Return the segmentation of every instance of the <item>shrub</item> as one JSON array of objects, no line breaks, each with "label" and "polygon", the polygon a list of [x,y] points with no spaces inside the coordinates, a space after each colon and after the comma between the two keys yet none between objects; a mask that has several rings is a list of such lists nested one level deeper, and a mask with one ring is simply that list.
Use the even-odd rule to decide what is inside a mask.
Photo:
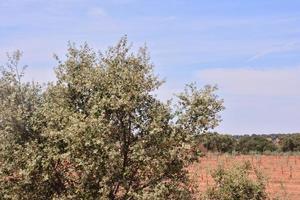
[{"label": "shrub", "polygon": [[267,194],[265,190],[265,180],[261,174],[255,169],[253,169],[255,173],[255,178],[250,177],[251,165],[248,161],[242,165],[238,166],[231,169],[225,169],[221,167],[217,168],[213,173],[213,177],[215,184],[211,187],[207,189],[206,194],[203,195],[202,200],[263,200],[267,199]]}]

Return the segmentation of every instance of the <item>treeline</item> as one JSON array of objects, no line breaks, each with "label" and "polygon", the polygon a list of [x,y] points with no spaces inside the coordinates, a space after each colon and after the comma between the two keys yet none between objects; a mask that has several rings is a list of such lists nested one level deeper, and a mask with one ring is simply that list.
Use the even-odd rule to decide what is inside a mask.
[{"label": "treeline", "polygon": [[219,134],[215,132],[212,133],[209,133],[197,136],[197,141],[205,147],[208,151],[224,153],[230,153],[235,152],[245,154],[257,152],[257,153],[276,152],[300,152],[300,133],[288,134],[281,134],[259,135],[240,135],[236,136]]}]

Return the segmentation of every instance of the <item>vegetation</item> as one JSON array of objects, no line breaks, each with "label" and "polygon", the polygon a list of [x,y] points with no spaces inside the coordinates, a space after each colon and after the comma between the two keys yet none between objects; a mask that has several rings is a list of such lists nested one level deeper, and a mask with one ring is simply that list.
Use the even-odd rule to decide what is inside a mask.
[{"label": "vegetation", "polygon": [[108,49],[106,53],[98,55],[86,45],[78,48],[70,44],[65,62],[59,59],[56,71],[57,82],[48,84],[44,89],[37,83],[22,83],[23,71],[17,66],[22,53],[17,52],[10,57],[8,63],[1,68],[0,90],[0,199],[7,199],[159,199],[191,199],[192,195],[186,168],[189,164],[197,159],[194,136],[204,133],[218,125],[220,118],[218,114],[223,108],[222,102],[215,94],[216,87],[207,86],[202,89],[197,89],[194,84],[188,85],[183,93],[179,94],[176,106],[159,101],[153,93],[162,83],[153,73],[153,68],[145,47],[140,49],[137,54],[131,53],[126,38],[122,38],[117,45]]},{"label": "vegetation", "polygon": [[[150,61],[146,48],[140,48],[136,54],[131,52],[125,36],[114,47],[110,47],[104,54],[97,54],[86,44],[78,48],[70,43],[65,61],[56,57],[58,64],[56,71],[57,81],[43,87],[37,83],[22,82],[26,67],[20,68],[18,64],[21,57],[21,51],[16,51],[1,68],[0,87],[0,199],[152,199],[193,199],[193,189],[188,176],[187,167],[198,159],[199,143],[209,150],[216,152],[238,152],[243,153],[273,151],[300,151],[300,135],[262,136],[232,136],[208,132],[218,125],[221,119],[218,113],[224,109],[223,102],[215,93],[217,87],[209,86],[199,89],[193,84],[187,85],[183,93],[178,94],[176,103],[169,102],[163,103],[152,93],[164,83],[153,72],[153,66]],[[245,165],[231,171],[219,169],[213,174],[217,184],[205,194],[205,199],[265,199],[263,179],[258,173],[256,180],[249,180],[249,166]]]},{"label": "vegetation", "polygon": [[228,153],[233,153],[233,152],[245,154],[253,153],[282,152],[300,152],[300,134],[282,134],[260,135],[244,135],[236,136],[219,134],[215,132],[211,133],[208,133],[196,136],[196,140],[201,144],[209,151],[213,152]]},{"label": "vegetation", "polygon": [[268,140],[268,138],[262,136],[258,136],[254,135],[255,136],[245,136],[239,139],[237,143],[236,149],[237,151],[242,153],[257,152],[262,153],[268,151],[274,151],[276,150],[276,146],[273,144],[272,140]]},{"label": "vegetation", "polygon": [[221,166],[215,170],[212,176],[215,182],[215,184],[206,191],[202,198],[204,200],[262,200],[267,199],[267,194],[265,190],[265,180],[258,170],[254,169],[255,174],[255,178],[250,177],[251,164],[249,162],[245,162],[243,165],[235,167],[231,169],[225,169]]},{"label": "vegetation", "polygon": [[230,152],[230,153],[234,151],[235,150],[236,142],[235,138],[233,136],[227,135],[223,135],[213,132],[215,133],[209,133],[198,136],[199,142],[203,144],[206,149],[213,152],[222,152],[220,153]]},{"label": "vegetation", "polygon": [[296,134],[292,135],[288,135],[284,137],[282,137],[281,142],[281,148],[283,152],[287,152],[300,151],[300,134]]}]

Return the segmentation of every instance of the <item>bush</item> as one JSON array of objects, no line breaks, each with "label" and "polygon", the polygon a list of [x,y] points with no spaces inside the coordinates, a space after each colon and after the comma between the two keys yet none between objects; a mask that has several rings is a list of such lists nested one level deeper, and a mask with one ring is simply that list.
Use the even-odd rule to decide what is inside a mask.
[{"label": "bush", "polygon": [[215,170],[212,176],[215,182],[213,186],[207,189],[206,194],[202,195],[202,200],[263,200],[267,199],[267,194],[265,190],[265,180],[261,174],[255,169],[253,169],[255,173],[255,179],[250,177],[251,165],[249,162],[247,162],[240,166],[237,166],[231,169],[225,169],[221,167]]}]

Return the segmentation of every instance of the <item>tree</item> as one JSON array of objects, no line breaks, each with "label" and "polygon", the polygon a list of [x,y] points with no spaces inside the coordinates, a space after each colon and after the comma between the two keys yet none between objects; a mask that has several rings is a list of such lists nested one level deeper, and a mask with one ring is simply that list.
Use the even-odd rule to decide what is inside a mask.
[{"label": "tree", "polygon": [[223,135],[213,132],[215,133],[209,133],[200,135],[198,138],[199,142],[204,145],[205,148],[210,151],[217,152],[225,153],[226,152],[230,153],[235,150],[235,145],[236,141],[234,137],[229,135]]},{"label": "tree", "polygon": [[281,148],[283,152],[294,151],[300,151],[300,135],[296,134],[292,135],[283,136],[283,138],[281,140]]},{"label": "tree", "polygon": [[275,151],[276,149],[276,147],[272,140],[269,140],[265,137],[263,136],[253,135],[251,136],[243,136],[238,140],[236,150],[239,152],[244,153],[248,153],[252,151],[255,152],[259,152],[261,153],[267,151]]},{"label": "tree", "polygon": [[[190,163],[196,160],[194,149],[194,135],[201,134],[218,125],[220,119],[217,113],[223,109],[222,102],[214,93],[217,88],[208,86],[201,90],[192,85],[188,86],[184,92],[178,95],[178,105],[174,111],[170,102],[163,103],[157,99],[153,93],[162,83],[153,73],[153,66],[150,61],[146,48],[140,48],[137,54],[131,53],[125,36],[116,46],[109,48],[105,54],[96,54],[88,45],[84,45],[78,49],[73,44],[69,45],[67,57],[65,61],[58,60],[59,65],[56,69],[57,82],[48,85],[42,96],[42,102],[29,121],[33,121],[33,129],[38,136],[24,142],[20,148],[24,153],[19,156],[13,154],[9,160],[5,160],[5,165],[1,165],[1,187],[1,195],[8,199],[191,199],[192,195],[187,173],[185,169]],[[1,160],[7,155],[7,151],[3,149]],[[7,101],[7,97],[1,97],[3,101]],[[17,177],[9,180],[10,175]],[[0,140],[2,145],[6,141]]]},{"label": "tree", "polygon": [[12,55],[8,55],[8,63],[4,66],[0,67],[0,111],[1,109],[0,118],[0,127],[1,135],[7,139],[11,137],[12,140],[18,142],[16,143],[22,144],[27,141],[31,138],[35,138],[37,136],[35,131],[32,126],[32,121],[30,120],[38,106],[41,102],[40,89],[41,89],[39,85],[35,83],[22,83],[21,80],[24,75],[25,66],[20,69],[18,68],[18,64],[22,55],[21,51],[15,51]]},{"label": "tree", "polygon": [[264,200],[268,198],[265,189],[266,189],[265,184],[265,180],[261,173],[255,169],[253,169],[255,178],[250,177],[251,168],[251,164],[249,162],[245,162],[242,166],[236,166],[231,169],[225,169],[221,167],[217,168],[212,175],[215,183],[212,187],[210,187],[202,197],[203,200]]},{"label": "tree", "polygon": [[25,66],[20,69],[18,66],[22,53],[19,51],[15,51],[12,55],[8,55],[8,61],[6,65],[1,67],[0,84],[0,178],[0,195],[1,199],[7,198],[8,199],[17,199],[17,195],[18,190],[15,190],[16,182],[21,181],[20,176],[22,176],[23,171],[22,170],[28,167],[26,162],[30,157],[30,150],[26,146],[33,141],[39,141],[40,137],[39,133],[36,129],[34,120],[36,112],[42,102],[41,89],[40,85],[33,83],[22,83],[21,80],[24,75]]}]

